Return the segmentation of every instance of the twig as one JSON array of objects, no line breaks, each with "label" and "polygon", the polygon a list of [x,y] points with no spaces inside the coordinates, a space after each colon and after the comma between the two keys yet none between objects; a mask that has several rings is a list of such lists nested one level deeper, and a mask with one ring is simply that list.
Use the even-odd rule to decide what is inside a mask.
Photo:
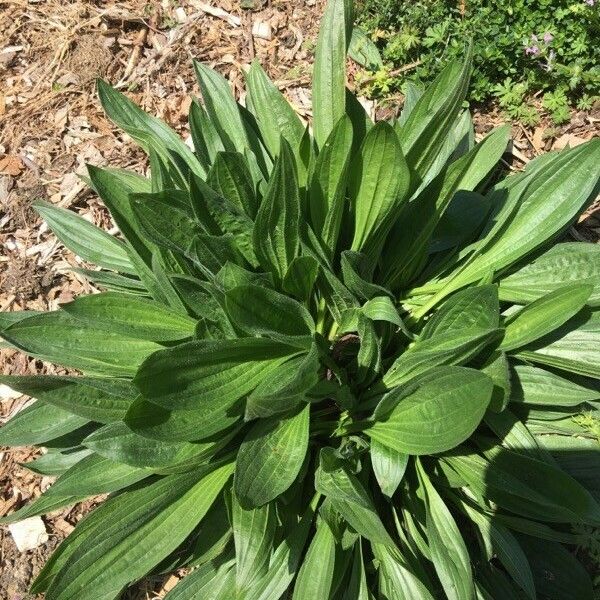
[{"label": "twig", "polygon": [[274,80],[273,82],[275,86],[279,89],[284,89],[288,87],[295,87],[301,85],[305,85],[310,83],[310,76],[303,76],[298,78],[290,79]]},{"label": "twig", "polygon": [[254,41],[252,33],[253,22],[252,18],[249,14],[246,19],[245,29],[246,29],[245,35],[248,48],[250,61],[253,61],[255,57],[255,50]]},{"label": "twig", "polygon": [[173,53],[175,48],[193,28],[196,20],[204,14],[203,12],[198,12],[189,16],[188,20],[183,24],[173,29],[165,46],[154,50],[151,54],[139,62],[130,73],[123,75],[120,80],[114,87],[118,89],[121,89],[135,82],[142,73],[149,75],[161,67],[169,56]]},{"label": "twig", "polygon": [[526,129],[522,124],[519,124],[521,130],[531,145],[533,150],[534,154],[538,155],[539,153],[534,143],[533,139],[530,135],[528,131]]},{"label": "twig", "polygon": [[215,17],[220,18],[224,20],[234,27],[239,27],[241,24],[241,20],[239,17],[232,15],[224,10],[220,8],[212,6],[203,2],[196,0],[190,0],[190,4],[199,10],[205,13]]},{"label": "twig", "polygon": [[148,33],[148,27],[143,27],[138,33],[134,43],[134,47],[127,64],[123,75],[123,79],[126,79],[132,72],[135,67],[139,61],[141,55],[142,49],[146,41]]}]

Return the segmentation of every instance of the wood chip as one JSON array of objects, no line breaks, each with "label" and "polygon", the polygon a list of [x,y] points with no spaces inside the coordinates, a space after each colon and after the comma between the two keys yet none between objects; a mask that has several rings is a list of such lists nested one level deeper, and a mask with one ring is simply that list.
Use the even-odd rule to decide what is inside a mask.
[{"label": "wood chip", "polygon": [[220,18],[224,20],[234,27],[239,27],[241,24],[241,20],[239,17],[232,15],[224,10],[220,8],[212,6],[203,2],[196,0],[189,0],[189,3],[195,8],[205,13],[215,17]]},{"label": "wood chip", "polygon": [[255,21],[252,27],[252,33],[253,37],[269,41],[273,38],[271,25],[267,22],[261,21]]},{"label": "wood chip", "polygon": [[20,157],[15,155],[6,155],[0,159],[0,174],[8,175],[17,177],[21,172],[23,170],[24,166]]},{"label": "wood chip", "polygon": [[534,148],[538,153],[542,151],[544,147],[544,127],[537,127],[534,132],[532,139],[532,144]]},{"label": "wood chip", "polygon": [[571,134],[564,134],[555,140],[552,149],[557,150],[563,149],[567,147],[573,148],[586,142],[586,140],[575,135]]}]

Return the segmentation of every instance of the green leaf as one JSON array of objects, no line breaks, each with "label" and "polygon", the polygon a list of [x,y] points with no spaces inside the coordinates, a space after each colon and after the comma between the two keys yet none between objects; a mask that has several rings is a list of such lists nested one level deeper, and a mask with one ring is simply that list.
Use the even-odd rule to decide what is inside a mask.
[{"label": "green leaf", "polygon": [[503,599],[510,600],[522,600],[523,596],[517,586],[513,584],[507,575],[505,575],[504,571],[496,567],[490,563],[484,568],[480,569],[478,581],[476,582],[478,597],[484,600],[494,600],[494,597],[500,595]]},{"label": "green leaf", "polygon": [[357,357],[357,362],[358,368],[356,378],[356,384],[365,385],[374,380],[381,370],[381,342],[377,335],[374,325],[369,319],[360,314],[358,316],[357,330],[360,341],[360,348]]},{"label": "green leaf", "polygon": [[39,445],[72,432],[88,423],[87,419],[73,414],[55,406],[46,404],[38,401],[17,413],[0,429],[0,444],[4,446],[16,446]]},{"label": "green leaf", "polygon": [[313,518],[318,496],[316,496],[303,515],[301,519],[291,530],[275,550],[271,559],[268,572],[256,581],[243,600],[278,600],[286,592],[297,573],[302,556],[302,551],[309,533],[309,529]]},{"label": "green leaf", "polygon": [[[491,205],[491,200],[489,196],[484,196],[479,193],[459,190],[452,198],[431,237],[428,250],[429,254],[439,253],[435,258],[449,262],[450,258],[457,259],[457,255],[448,253],[462,250],[467,244],[474,241],[481,230],[484,222],[490,211]],[[422,271],[422,277],[427,276]]]},{"label": "green leaf", "polygon": [[220,432],[227,430],[242,418],[243,412],[243,402],[239,401],[232,404],[211,402],[207,403],[198,402],[200,408],[188,410],[168,410],[153,403],[140,399],[133,403],[125,418],[125,422],[132,430],[141,435],[150,438],[168,442],[205,440]]},{"label": "green leaf", "polygon": [[[493,385],[492,380],[484,374],[478,371],[461,367],[437,367],[428,372],[428,379],[414,391],[401,399],[385,420],[376,420],[366,431],[370,437],[396,451],[412,455],[418,455],[438,453],[454,448],[469,437],[475,430],[481,421],[490,401]],[[387,396],[400,395],[404,392],[402,387],[390,392]]]},{"label": "green leaf", "polygon": [[400,329],[407,337],[412,338],[412,335],[400,316],[397,308],[389,296],[380,296],[369,299],[361,308],[361,312],[368,318],[373,321],[382,321],[391,323]]},{"label": "green leaf", "polygon": [[104,268],[131,274],[136,274],[123,243],[71,211],[38,200],[33,205],[42,218],[46,221],[54,233],[65,246],[86,261],[96,264]]},{"label": "green leaf", "polygon": [[194,333],[196,323],[194,319],[173,311],[156,302],[127,295],[111,292],[85,296],[60,307],[74,317],[92,325],[96,325],[110,331],[136,338],[162,342],[179,340],[192,337]]},{"label": "green leaf", "polygon": [[368,493],[358,479],[350,473],[342,461],[336,457],[334,449],[325,447],[320,451],[320,463],[315,476],[315,489],[326,496],[332,505],[358,534],[368,539],[372,542],[393,546],[393,542],[385,528]]},{"label": "green leaf", "polygon": [[150,265],[151,253],[155,248],[154,244],[144,236],[131,206],[129,195],[135,193],[151,193],[151,185],[149,180],[135,173],[114,169],[104,169],[90,165],[86,165],[91,184],[93,188],[109,210],[113,219],[121,232],[135,251],[146,263]]},{"label": "green leaf", "polygon": [[371,282],[372,276],[371,272],[372,266],[367,257],[363,254],[351,251],[343,251],[341,254],[341,266],[343,282],[347,286],[348,290],[358,298],[370,301],[373,297],[390,295],[390,291],[381,286]]},{"label": "green leaf", "polygon": [[252,109],[256,117],[259,128],[266,145],[272,156],[277,156],[280,151],[280,137],[284,138],[295,152],[299,149],[305,128],[297,113],[269,78],[258,61],[254,60],[248,72],[247,77],[248,92],[250,97]]},{"label": "green leaf", "polygon": [[218,132],[203,106],[194,98],[190,106],[189,117],[189,122],[190,130],[195,152],[206,173],[215,160],[217,153],[225,149]]},{"label": "green leaf", "polygon": [[214,70],[194,60],[193,65],[203,97],[205,107],[211,122],[217,130],[225,150],[244,153],[244,149],[248,147],[249,142],[241,115],[228,83],[225,78]]},{"label": "green leaf", "polygon": [[111,271],[73,268],[73,271],[84,277],[98,288],[110,291],[114,291],[134,295],[148,296],[148,291],[142,282],[138,279],[128,276],[124,276]]},{"label": "green leaf", "polygon": [[191,217],[188,210],[184,209],[181,204],[173,204],[173,195],[168,190],[149,194],[131,194],[130,199],[133,211],[145,237],[150,239],[158,246],[184,254],[194,236],[202,231],[200,224]]},{"label": "green leaf", "polygon": [[132,376],[146,357],[161,347],[150,341],[140,340],[106,331],[100,327],[91,326],[61,311],[56,311],[38,315],[21,321],[3,331],[2,336],[23,351],[38,358],[89,372],[117,376]]},{"label": "green leaf", "polygon": [[585,402],[600,400],[600,390],[583,386],[558,375],[540,368],[528,365],[514,365],[515,378],[510,402],[519,403],[524,403],[533,407],[537,405],[575,407]]},{"label": "green leaf", "polygon": [[375,124],[355,94],[346,87],[346,115],[351,119],[353,130],[353,136],[352,153],[356,152],[362,143],[367,133]]},{"label": "green leaf", "polygon": [[353,563],[350,578],[348,582],[346,591],[343,597],[343,600],[370,600],[371,597],[368,589],[361,545],[359,544],[355,544]]},{"label": "green leaf", "polygon": [[372,547],[374,555],[379,562],[380,588],[384,587],[387,591],[386,597],[396,600],[411,600],[415,599],[424,600],[434,600],[434,596],[430,593],[425,585],[411,569],[404,558],[396,547],[391,548],[378,544],[373,544]]},{"label": "green leaf", "polygon": [[118,491],[146,478],[151,474],[149,471],[126,465],[92,454],[79,461],[67,471],[46,491],[32,502],[14,513],[0,519],[0,523],[13,523],[34,516],[47,513],[63,507],[74,504],[87,497]]},{"label": "green leaf", "polygon": [[229,506],[226,501],[230,496],[230,488],[228,485],[221,495],[208,512],[202,523],[194,540],[189,562],[186,564],[190,567],[196,567],[212,561],[219,563],[229,557],[228,545],[233,536],[230,520]]},{"label": "green leaf", "polygon": [[312,95],[313,113],[313,125],[315,138],[319,148],[324,145],[334,126],[345,113],[346,77],[346,52],[351,39],[352,15],[352,2],[348,0],[328,0],[320,26],[314,63]]},{"label": "green leaf", "polygon": [[46,454],[41,455],[32,461],[25,463],[21,463],[22,466],[36,474],[53,477],[57,477],[65,473],[67,470],[87,456],[93,453],[87,449],[80,449],[76,448],[63,450],[50,448]]},{"label": "green leaf", "polygon": [[445,593],[449,600],[463,600],[474,598],[474,584],[469,555],[460,531],[451,513],[430,480],[420,462],[417,460],[417,472],[424,492],[425,502],[427,537],[433,563]]},{"label": "green leaf", "polygon": [[[395,288],[407,286],[422,269],[434,231],[455,196],[459,192],[473,191],[482,183],[499,161],[507,145],[510,129],[507,125],[493,131],[469,152],[452,163],[428,184],[417,197],[410,202],[395,226],[387,245],[390,251],[390,258],[386,261],[385,280]],[[465,226],[461,223],[461,229]]]},{"label": "green leaf", "polygon": [[531,565],[536,588],[539,596],[554,600],[571,600],[575,598],[583,600],[592,600],[594,596],[593,586],[587,571],[571,552],[559,544],[540,540],[529,536],[519,536],[519,541]]},{"label": "green leaf", "polygon": [[415,104],[401,129],[400,140],[408,165],[416,172],[420,179],[425,179],[455,122],[466,94],[470,76],[472,52],[470,48],[462,65],[456,62],[451,63],[440,73]]},{"label": "green leaf", "polygon": [[394,494],[403,479],[408,463],[409,455],[394,450],[372,438],[370,446],[370,454],[373,471],[382,493],[391,498]]},{"label": "green leaf", "polygon": [[491,560],[496,557],[512,578],[526,593],[528,598],[535,600],[536,596],[536,591],[531,570],[527,558],[514,535],[500,523],[475,509],[465,502],[460,505],[467,515],[476,525],[484,541],[488,560]]},{"label": "green leaf", "polygon": [[238,208],[244,211],[247,216],[253,219],[258,208],[258,203],[251,174],[245,158],[242,154],[233,152],[218,152],[214,160],[214,164],[210,170],[208,182],[219,195],[231,202]]},{"label": "green leaf", "polygon": [[299,256],[293,259],[286,273],[282,283],[282,287],[285,292],[292,295],[301,301],[308,302],[315,284],[318,276],[319,266],[316,260],[311,256],[306,255],[304,256]]},{"label": "green leaf", "polygon": [[345,208],[347,183],[353,138],[353,126],[348,116],[344,115],[334,126],[318,155],[310,183],[309,207],[312,225],[315,232],[320,235],[324,243],[331,253],[335,251]]},{"label": "green leaf", "polygon": [[374,237],[383,236],[397,217],[403,202],[406,200],[410,185],[410,174],[396,135],[391,126],[381,121],[368,132],[358,154],[354,159],[350,167],[350,175],[349,190],[355,224],[354,236],[351,250],[362,251]]},{"label": "green leaf", "polygon": [[384,64],[378,48],[363,30],[357,27],[353,27],[348,53],[351,58],[360,65],[370,70],[376,71],[384,66]]},{"label": "green leaf", "polygon": [[498,289],[496,285],[487,285],[469,287],[454,294],[447,299],[426,323],[419,338],[423,340],[452,331],[458,331],[468,328],[475,328],[490,329],[498,327],[500,317],[499,310]]},{"label": "green leaf", "polygon": [[184,577],[177,584],[164,598],[164,600],[196,600],[200,598],[211,600],[229,600],[235,592],[235,570],[232,568],[235,561],[228,561],[217,567],[214,563],[208,562]]},{"label": "green leaf", "polygon": [[494,386],[490,406],[490,410],[498,413],[503,411],[511,399],[512,381],[509,361],[505,353],[501,351],[496,351],[489,356],[487,360],[481,368],[481,371],[487,375],[492,379]]},{"label": "green leaf", "polygon": [[268,417],[293,409],[304,399],[304,395],[319,382],[319,354],[315,344],[308,353],[290,359],[266,375],[254,390],[249,395],[246,402],[246,420]]},{"label": "green leaf", "polygon": [[234,483],[235,494],[243,507],[256,507],[264,505],[279,496],[289,488],[299,473],[305,458],[308,446],[310,406],[308,405],[292,416],[259,420],[248,433],[241,445],[237,456]]},{"label": "green leaf", "polygon": [[569,372],[600,379],[600,312],[587,313],[583,310],[584,315],[579,315],[551,334],[539,340],[526,349],[521,350],[517,356],[528,361],[553,367]]},{"label": "green leaf", "polygon": [[193,177],[190,183],[190,191],[193,210],[196,216],[204,225],[207,232],[218,235],[221,233],[230,234],[235,237],[233,241],[239,251],[252,266],[258,266],[252,244],[253,223],[244,211],[235,204],[220,196],[199,178]]},{"label": "green leaf", "polygon": [[108,117],[140,144],[145,151],[149,152],[151,148],[164,154],[181,168],[185,164],[185,169],[189,169],[202,176],[204,171],[192,152],[172,129],[161,120],[147,114],[134,103],[101,79],[97,79],[97,88],[99,99]]},{"label": "green leaf", "polygon": [[293,340],[305,338],[314,332],[315,324],[308,310],[298,302],[289,297],[269,289],[255,285],[237,286],[225,293],[225,309],[234,324],[247,333],[253,335],[265,335],[291,344]]},{"label": "green leaf", "polygon": [[316,532],[308,549],[295,583],[292,600],[313,600],[317,598],[329,598],[333,582],[336,548],[336,540],[325,520],[320,520],[317,524]]},{"label": "green leaf", "polygon": [[205,234],[198,234],[191,240],[189,248],[187,250],[186,255],[199,269],[205,277],[209,278],[220,271],[227,263],[234,264],[244,261],[236,246],[235,238],[232,234],[227,234],[220,236],[216,236]]},{"label": "green leaf", "polygon": [[555,464],[550,454],[541,447],[537,440],[527,426],[520,420],[509,410],[506,409],[501,412],[495,412],[489,411],[484,418],[485,422],[488,426],[501,441],[502,445],[507,448],[550,463]]},{"label": "green leaf", "polygon": [[103,597],[116,597],[124,587],[144,575],[179,546],[204,516],[232,473],[232,464],[226,464],[216,469],[165,477],[150,485],[110,499],[87,518],[83,534],[78,537],[71,536],[60,549],[57,560],[47,565],[58,567],[46,593],[47,600],[96,600]]},{"label": "green leaf", "polygon": [[500,339],[502,331],[501,329],[462,328],[457,330],[452,330],[424,340],[419,339],[394,361],[383,378],[383,384],[389,389],[400,385],[427,371],[434,366],[449,364],[463,364],[479,354],[484,349]]},{"label": "green leaf", "polygon": [[[82,418],[102,423],[122,420],[138,393],[136,388],[128,381],[119,379],[39,375],[35,376],[0,376],[0,383],[29,396],[42,400],[44,404],[51,404],[59,409],[52,419],[57,419],[62,412],[66,411]],[[51,406],[47,408],[48,412],[52,412]],[[42,407],[42,402],[37,405]]]},{"label": "green leaf", "polygon": [[501,344],[502,350],[509,351],[522,347],[557,329],[582,309],[594,288],[590,285],[584,284],[582,285],[569,285],[558,289],[545,295],[529,304],[513,316],[509,317],[505,323],[505,334]]},{"label": "green leaf", "polygon": [[537,169],[525,174],[512,189],[498,188],[497,195],[501,198],[508,193],[507,199],[498,203],[499,207],[510,206],[511,201],[517,203],[516,208],[507,220],[501,219],[494,213],[490,217],[497,225],[490,230],[478,253],[468,265],[453,277],[449,285],[443,290],[445,294],[484,277],[491,271],[497,272],[516,263],[563,231],[590,202],[596,186],[595,171],[600,140],[592,140],[577,147],[560,153]]},{"label": "green leaf", "polygon": [[268,570],[271,551],[274,540],[276,521],[274,505],[269,503],[257,508],[244,509],[233,493],[232,504],[232,521],[236,558],[236,588],[241,596],[244,590],[252,586],[255,580],[264,576]]},{"label": "green leaf", "polygon": [[275,368],[282,360],[296,352],[290,346],[263,338],[244,338],[240,339],[194,341],[157,352],[147,359],[136,374],[134,382],[146,400],[170,410],[204,410],[210,413],[217,405],[231,407],[239,399],[251,391],[269,371]]},{"label": "green leaf", "polygon": [[569,283],[578,284],[592,284],[595,288],[588,300],[588,304],[595,307],[600,305],[600,246],[595,244],[572,242],[558,244],[549,249],[534,260],[511,274],[500,279],[499,286],[500,298],[504,301],[509,301],[523,304],[531,302]]},{"label": "green leaf", "polygon": [[273,169],[266,192],[257,214],[254,229],[254,246],[258,260],[264,269],[271,272],[278,281],[282,280],[287,272],[292,261],[298,255],[299,247],[299,234],[300,202],[297,178],[292,152],[288,143],[284,139],[281,144],[281,150]]},{"label": "green leaf", "polygon": [[125,423],[117,422],[103,426],[83,440],[83,445],[91,449],[98,454],[105,457],[131,466],[147,468],[159,473],[172,473],[188,471],[207,461],[222,445],[222,440],[227,438],[221,437],[218,443],[212,442],[197,443],[181,442],[170,442],[160,441],[139,435],[130,429]]},{"label": "green leaf", "polygon": [[494,451],[487,451],[488,460],[475,454],[459,456],[445,456],[442,460],[448,464],[460,475],[475,494],[482,495],[502,508],[518,515],[544,522],[571,523],[578,522],[596,525],[600,522],[600,507],[588,491],[558,467],[533,457],[506,449],[496,447]]},{"label": "green leaf", "polygon": [[22,310],[24,311],[0,312],[0,332],[2,332],[2,336],[4,330],[14,324],[29,318],[33,316],[44,314],[44,311],[38,311]]}]

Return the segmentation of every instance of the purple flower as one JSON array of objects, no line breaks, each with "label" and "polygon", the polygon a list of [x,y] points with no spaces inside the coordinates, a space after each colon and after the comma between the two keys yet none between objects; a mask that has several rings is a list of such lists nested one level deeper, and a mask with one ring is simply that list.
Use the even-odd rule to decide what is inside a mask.
[{"label": "purple flower", "polygon": [[584,2],[590,6],[594,6],[595,4],[595,0],[584,0],[586,1]]},{"label": "purple flower", "polygon": [[[553,41],[554,37],[550,32],[546,32],[543,37],[543,41],[547,44],[549,44]],[[593,3],[594,0],[592,0]]]},{"label": "purple flower", "polygon": [[533,45],[525,48],[525,54],[535,56],[539,54],[539,48],[537,45]]}]

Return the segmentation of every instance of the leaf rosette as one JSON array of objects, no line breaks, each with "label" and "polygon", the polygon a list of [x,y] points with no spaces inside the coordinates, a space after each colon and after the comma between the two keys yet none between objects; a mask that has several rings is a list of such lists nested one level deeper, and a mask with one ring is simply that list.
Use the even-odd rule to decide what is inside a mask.
[{"label": "leaf rosette", "polygon": [[35,501],[2,519],[6,523],[52,511],[104,493],[109,498],[82,521],[51,557],[31,588],[51,600],[114,600],[140,577],[185,568],[190,572],[164,599],[318,600],[521,598],[592,598],[591,580],[568,547],[585,545],[585,530],[600,525],[597,433],[587,425],[600,415],[600,247],[560,241],[563,233],[599,192],[600,139],[535,159],[524,171],[505,177],[499,164],[510,133],[502,126],[476,142],[464,103],[471,68],[469,48],[462,63],[450,63],[426,91],[410,87],[400,117],[375,124],[345,85],[346,52],[351,39],[352,7],[350,0],[329,0],[321,26],[315,60],[313,122],[307,127],[256,62],[247,74],[247,106],[237,104],[224,77],[200,64],[195,65],[203,101],[194,100],[189,113],[193,151],[168,127],[100,80],[97,91],[105,111],[149,154],[150,176],[89,166],[89,181],[121,231],[113,237],[69,211],[41,202],[36,207],[60,241],[96,269],[80,270],[101,292],[79,298],[50,313],[7,312],[0,317],[4,342],[34,357],[79,370],[81,376],[3,376],[1,382],[38,400],[0,429],[0,444],[45,446],[49,452],[25,466],[59,479]]}]

